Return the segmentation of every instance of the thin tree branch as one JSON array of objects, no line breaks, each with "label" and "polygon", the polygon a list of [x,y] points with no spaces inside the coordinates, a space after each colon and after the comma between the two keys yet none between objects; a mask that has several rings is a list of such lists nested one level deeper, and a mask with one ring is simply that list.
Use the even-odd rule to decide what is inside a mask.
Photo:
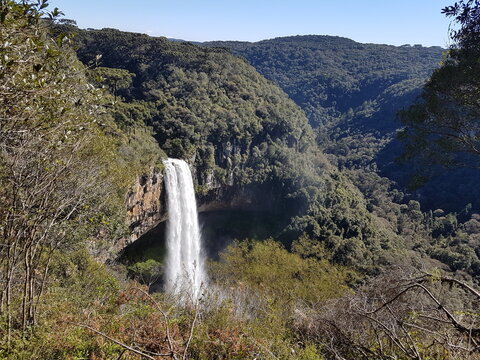
[{"label": "thin tree branch", "polygon": [[[68,321],[65,322],[84,328],[85,328],[93,332],[122,347],[127,350],[137,354],[138,355],[142,356],[150,360],[158,360],[154,357],[150,355],[149,355],[144,352],[127,345],[111,337],[106,334],[91,327],[87,325]],[[155,356],[166,357],[171,357],[171,354],[155,354]]]}]

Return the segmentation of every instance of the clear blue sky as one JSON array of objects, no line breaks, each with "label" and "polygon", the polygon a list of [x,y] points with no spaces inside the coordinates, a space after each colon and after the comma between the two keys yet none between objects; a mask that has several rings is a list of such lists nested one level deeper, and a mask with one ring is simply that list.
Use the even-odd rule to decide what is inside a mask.
[{"label": "clear blue sky", "polygon": [[398,45],[409,44],[421,44],[427,46],[447,46],[449,20],[440,13],[442,7],[453,4],[454,0],[283,0],[118,0],[50,0],[51,7],[57,7],[65,13],[65,17],[76,20],[80,28],[100,28],[109,27],[127,31],[141,32],[156,36],[163,36],[193,41],[226,40],[255,41],[282,36],[311,34],[344,36],[360,42]]}]

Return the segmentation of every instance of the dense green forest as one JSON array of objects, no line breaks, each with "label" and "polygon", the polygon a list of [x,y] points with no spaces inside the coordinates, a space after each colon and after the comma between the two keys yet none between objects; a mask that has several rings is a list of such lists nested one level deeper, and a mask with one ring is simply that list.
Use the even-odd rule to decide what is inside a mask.
[{"label": "dense green forest", "polygon": [[[404,238],[410,239],[412,234],[402,234],[403,227],[399,209],[414,208],[423,214],[416,217],[422,231],[416,231],[415,238],[424,240],[411,240],[416,248],[450,265],[452,269],[478,272],[478,256],[474,256],[462,266],[458,267],[459,259],[474,253],[479,249],[475,234],[465,235],[463,228],[476,221],[480,207],[480,196],[478,184],[480,173],[473,165],[477,163],[463,153],[463,163],[452,161],[446,165],[444,153],[437,152],[437,159],[417,150],[425,146],[421,139],[410,146],[411,150],[407,153],[397,133],[403,125],[397,114],[415,102],[429,76],[442,64],[444,69],[448,60],[446,51],[440,48],[404,45],[399,47],[374,44],[361,44],[345,38],[326,36],[295,36],[251,43],[241,42],[213,42],[201,44],[208,47],[225,48],[244,58],[266,77],[280,86],[305,112],[316,134],[316,142],[331,162],[339,168],[361,191],[366,198],[369,210],[388,222]],[[445,77],[446,70],[441,73],[445,87],[449,86],[454,76],[459,84],[468,75],[459,76],[457,72]]]},{"label": "dense green forest", "polygon": [[[358,112],[360,107],[373,112],[383,97],[400,97],[418,89],[440,62],[443,48],[435,47],[428,48],[406,45],[399,47],[384,45],[358,43],[347,38],[309,35],[279,38],[252,43],[240,42],[213,42],[201,44],[210,47],[224,47],[243,57],[266,77],[280,86],[306,113],[312,126],[316,128],[322,126],[337,125],[348,114],[352,117],[352,112]],[[382,126],[392,129],[391,119],[384,119]]]},{"label": "dense green forest", "polygon": [[203,48],[186,43],[175,43],[164,39],[106,29],[99,31],[84,31],[77,34],[79,58],[87,64],[101,54],[100,69],[112,68],[130,72],[133,77],[131,86],[116,91],[127,105],[140,104],[149,111],[145,123],[151,127],[160,146],[169,156],[194,159],[198,175],[199,193],[206,186],[204,180],[211,174],[223,185],[238,188],[253,186],[268,189],[279,219],[285,222],[277,237],[288,246],[297,237],[304,233],[327,244],[337,262],[375,271],[377,267],[389,262],[382,253],[394,247],[395,235],[375,220],[367,211],[364,200],[358,190],[326,160],[314,142],[314,133],[302,111],[276,86],[264,78],[243,60],[235,57],[225,50]]},{"label": "dense green forest", "polygon": [[[0,1],[0,359],[396,359],[477,359],[480,349],[478,318],[480,259],[480,217],[470,206],[458,213],[422,208],[421,203],[377,172],[374,159],[385,148],[397,126],[392,120],[397,107],[410,105],[439,60],[441,49],[358,44],[347,39],[327,37],[294,37],[255,44],[233,43],[202,46],[114,30],[79,30],[45,1]],[[163,276],[162,258],[144,248],[144,257],[120,261],[114,245],[128,234],[125,197],[140,176],[163,169],[162,160],[168,156],[186,159],[195,171],[196,193],[200,201],[222,196],[222,190],[252,195],[253,207],[266,209],[276,231],[226,244],[207,265],[211,283],[200,299],[185,303],[173,294],[151,291]],[[427,128],[441,127],[444,111],[434,106],[440,97],[449,110],[450,97],[436,96],[452,70],[462,72],[478,62],[478,2],[463,1],[444,11],[463,25],[453,37],[455,44],[441,68],[429,79],[420,102],[402,115],[406,144],[414,144],[425,136],[425,120],[434,121]],[[465,108],[478,116],[478,85],[475,67],[472,74],[458,80],[472,80],[453,113],[459,118]],[[460,148],[451,145],[446,149],[460,161],[468,159]],[[219,46],[234,47],[246,60]],[[425,159],[439,149],[424,149]],[[465,122],[470,135],[476,130]],[[407,145],[405,158],[412,158]]]},{"label": "dense green forest", "polygon": [[233,53],[242,56],[262,74],[277,84],[305,111],[310,123],[318,131],[317,140],[324,152],[332,155],[334,163],[340,168],[373,170],[380,175],[391,180],[400,191],[409,193],[411,199],[420,201],[423,210],[433,210],[439,209],[459,213],[469,206],[476,211],[480,208],[478,182],[480,173],[469,166],[465,167],[451,166],[447,169],[429,166],[433,159],[418,157],[402,163],[398,160],[403,154],[402,145],[396,137],[396,132],[402,125],[396,114],[414,102],[426,80],[446,59],[446,50],[438,47],[425,48],[419,45],[394,46],[358,43],[348,39],[328,36],[297,36],[261,41],[256,43],[234,42],[214,42],[202,44],[209,47],[221,47],[230,49]]}]

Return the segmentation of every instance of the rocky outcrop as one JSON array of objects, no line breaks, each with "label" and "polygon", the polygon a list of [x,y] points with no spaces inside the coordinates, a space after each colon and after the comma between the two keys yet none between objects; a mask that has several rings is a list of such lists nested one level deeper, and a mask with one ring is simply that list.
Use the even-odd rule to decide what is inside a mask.
[{"label": "rocky outcrop", "polygon": [[122,243],[118,244],[120,249],[133,242],[145,233],[166,219],[166,207],[163,174],[155,169],[150,174],[144,175],[138,178],[135,184],[127,195],[126,199],[127,213],[127,219],[131,233],[128,237],[122,239]]},{"label": "rocky outcrop", "polygon": [[[127,220],[131,233],[116,243],[115,248],[117,252],[121,250],[158,226],[167,219],[166,195],[163,173],[153,169],[150,174],[140,176],[126,197]],[[191,167],[195,182],[202,187],[202,193],[197,195],[198,212],[207,212],[227,210],[246,210],[271,211],[274,206],[273,202],[274,196],[270,188],[265,185],[252,185],[244,187],[238,187],[232,184],[221,184],[215,176],[212,170],[202,170]],[[234,170],[228,169],[233,174]]]},{"label": "rocky outcrop", "polygon": [[220,187],[210,189],[206,194],[201,195],[197,195],[199,212],[205,212],[227,210],[245,210],[268,211],[272,210],[274,195],[270,193],[268,186],[256,185],[252,185],[241,187],[225,185]]}]

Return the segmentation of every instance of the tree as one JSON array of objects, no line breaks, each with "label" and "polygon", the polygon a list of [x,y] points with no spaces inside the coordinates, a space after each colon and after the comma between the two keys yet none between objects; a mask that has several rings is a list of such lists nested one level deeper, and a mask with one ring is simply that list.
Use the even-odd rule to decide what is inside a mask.
[{"label": "tree", "polygon": [[454,17],[454,24],[459,26],[459,30],[452,30],[451,35],[454,42],[450,48],[441,67],[435,71],[425,87],[419,102],[400,114],[401,120],[407,126],[400,132],[400,138],[406,141],[407,145],[405,155],[406,159],[414,157],[419,153],[428,159],[440,164],[449,165],[480,166],[480,160],[480,79],[480,2],[476,0],[463,0],[443,9],[443,13],[450,17]]},{"label": "tree", "polygon": [[478,303],[480,296],[478,289],[464,281],[444,275],[438,271],[434,273],[420,273],[407,268],[397,268],[383,274],[373,280],[355,293],[333,302],[319,312],[313,314],[301,324],[307,338],[313,337],[326,344],[324,351],[330,358],[341,359],[410,359],[415,360],[428,359],[461,360],[477,359],[480,352],[480,329],[478,325]]},{"label": "tree", "polygon": [[13,327],[17,324],[23,331],[36,322],[36,310],[46,286],[51,258],[55,252],[73,247],[80,241],[98,233],[99,226],[106,227],[105,214],[113,215],[123,204],[112,166],[117,146],[114,125],[97,114],[99,93],[86,80],[84,66],[77,60],[65,34],[53,39],[47,34],[48,24],[43,17],[55,18],[59,13],[56,9],[50,13],[46,13],[47,1],[34,2],[5,0],[0,2],[0,228],[0,322],[6,325],[6,340],[10,339]]},{"label": "tree", "polygon": [[480,51],[480,2],[477,0],[462,0],[457,3],[457,2],[452,6],[445,7],[442,11],[447,17],[454,17],[455,20],[460,26],[459,30],[451,29],[451,36],[455,43],[452,48],[457,50]]},{"label": "tree", "polygon": [[92,70],[94,78],[94,82],[100,87],[104,85],[107,86],[111,93],[114,97],[114,104],[117,102],[118,90],[129,88],[132,84],[132,80],[135,76],[135,74],[131,73],[127,70],[114,68],[103,67],[99,67]]}]

